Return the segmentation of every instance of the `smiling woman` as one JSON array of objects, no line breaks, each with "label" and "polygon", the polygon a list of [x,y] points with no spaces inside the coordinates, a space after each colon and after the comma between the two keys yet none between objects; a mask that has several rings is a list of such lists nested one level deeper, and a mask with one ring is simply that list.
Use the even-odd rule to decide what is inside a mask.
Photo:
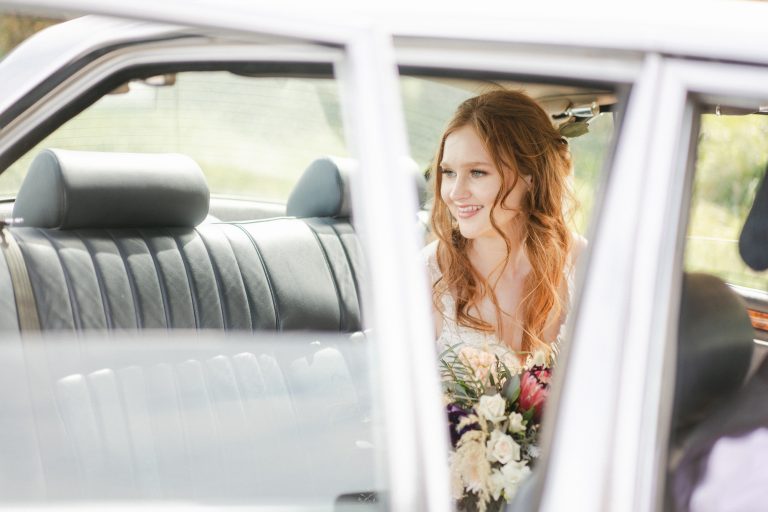
[{"label": "smiling woman", "polygon": [[442,333],[442,320],[493,335],[494,342],[509,350],[530,352],[535,349],[556,350],[556,339],[567,305],[568,288],[567,279],[572,263],[573,236],[566,226],[564,206],[567,195],[566,179],[572,168],[567,146],[542,108],[526,95],[510,91],[495,91],[464,101],[449,124],[436,160],[440,170],[435,179],[436,199],[431,217],[436,238],[434,261],[441,275],[434,284],[435,306],[440,306],[445,296],[456,306],[437,308],[436,313],[438,332],[443,343],[451,345],[465,340],[451,338]]},{"label": "smiling woman", "polygon": [[[433,313],[452,443],[450,466],[454,494],[459,510],[500,510],[512,499],[540,456],[541,411],[549,394],[551,372],[565,339],[565,320],[573,305],[575,261],[587,242],[574,228],[574,160],[580,195],[586,199],[587,209],[578,212],[582,223],[588,218],[599,170],[610,143],[611,113],[601,115],[596,103],[585,109],[570,108],[572,100],[559,100],[553,94],[539,103],[524,92],[558,91],[555,86],[497,80],[508,87],[491,86],[478,79],[474,87],[487,91],[460,102],[440,137],[431,175],[433,196],[430,227],[434,240],[423,250],[432,280]],[[482,403],[492,394],[500,412],[491,418]],[[565,135],[582,137],[574,156]],[[496,447],[506,446],[511,457],[500,456]],[[578,111],[590,112],[586,120],[569,114]],[[595,134],[589,134],[592,121],[598,129]],[[466,77],[453,83],[471,84]],[[568,94],[580,94],[567,88]]]}]

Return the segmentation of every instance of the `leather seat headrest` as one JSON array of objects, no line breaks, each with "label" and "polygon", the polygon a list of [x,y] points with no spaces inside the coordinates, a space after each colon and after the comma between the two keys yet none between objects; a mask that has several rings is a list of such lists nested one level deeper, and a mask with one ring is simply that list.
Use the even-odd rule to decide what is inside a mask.
[{"label": "leather seat headrest", "polygon": [[330,156],[319,158],[312,162],[302,175],[289,196],[286,207],[287,216],[304,217],[334,217],[349,218],[351,212],[349,182],[349,175],[355,165],[355,161],[351,159]]},{"label": "leather seat headrest", "polygon": [[[351,195],[349,181],[350,174],[355,171],[356,163],[354,159],[326,156],[312,162],[302,175],[292,191],[287,202],[286,212],[287,216],[304,217],[332,217],[349,218],[351,214]],[[423,207],[426,197],[426,181],[423,174],[419,173],[416,163],[409,159],[406,164],[415,174],[419,205]]]},{"label": "leather seat headrest", "polygon": [[723,281],[711,275],[691,273],[684,275],[679,324],[675,397],[674,430],[680,431],[694,425],[706,416],[712,408],[740,387],[748,372],[752,355],[754,332],[743,302]]},{"label": "leather seat headrest", "polygon": [[768,172],[764,175],[758,188],[751,208],[741,232],[739,239],[739,249],[742,259],[753,269],[759,271],[768,269],[768,187]]},{"label": "leather seat headrest", "polygon": [[80,228],[160,227],[194,227],[205,219],[209,206],[209,189],[200,167],[188,156],[177,154],[108,153],[47,149],[34,159],[16,198],[12,216],[21,219],[21,225],[45,228],[71,229]]}]

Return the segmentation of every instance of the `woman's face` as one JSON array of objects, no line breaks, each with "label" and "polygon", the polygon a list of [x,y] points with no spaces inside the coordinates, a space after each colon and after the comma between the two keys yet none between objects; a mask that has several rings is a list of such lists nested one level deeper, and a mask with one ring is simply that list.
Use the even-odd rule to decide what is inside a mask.
[{"label": "woman's face", "polygon": [[[442,161],[440,165],[442,174],[441,197],[458,223],[461,234],[468,239],[499,236],[490,222],[490,216],[493,204],[501,186],[500,170],[496,168],[486,148],[472,126],[466,125],[449,134],[445,141]],[[518,214],[523,197],[528,187],[525,179],[518,179],[515,187],[504,203],[504,208],[498,206],[493,213],[495,222],[502,229],[511,226],[513,220]]]}]

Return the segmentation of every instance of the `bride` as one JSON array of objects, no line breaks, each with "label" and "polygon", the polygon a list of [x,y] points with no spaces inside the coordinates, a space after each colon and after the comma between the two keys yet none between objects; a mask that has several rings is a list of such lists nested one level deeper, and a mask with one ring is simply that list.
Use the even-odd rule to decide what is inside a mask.
[{"label": "bride", "polygon": [[434,164],[434,204],[431,215],[431,226],[436,239],[424,249],[432,281],[435,326],[438,342],[442,348],[459,344],[472,346],[496,353],[530,354],[541,350],[549,357],[556,355],[560,340],[560,331],[569,307],[574,259],[587,242],[567,228],[564,210],[570,195],[567,178],[571,171],[571,161],[567,143],[553,126],[546,112],[526,94],[498,89],[467,100],[461,104],[444,133]]}]

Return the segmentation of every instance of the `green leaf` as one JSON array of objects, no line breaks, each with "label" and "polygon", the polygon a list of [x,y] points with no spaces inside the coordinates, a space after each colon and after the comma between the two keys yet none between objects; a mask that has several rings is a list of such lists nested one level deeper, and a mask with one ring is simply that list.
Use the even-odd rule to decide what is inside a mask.
[{"label": "green leaf", "polygon": [[520,395],[520,379],[518,375],[516,375],[511,377],[506,381],[502,390],[503,393],[508,402],[512,403],[516,402]]},{"label": "green leaf", "polygon": [[535,407],[533,406],[526,410],[523,414],[523,418],[526,422],[530,422],[533,418],[534,413],[535,411]]}]

